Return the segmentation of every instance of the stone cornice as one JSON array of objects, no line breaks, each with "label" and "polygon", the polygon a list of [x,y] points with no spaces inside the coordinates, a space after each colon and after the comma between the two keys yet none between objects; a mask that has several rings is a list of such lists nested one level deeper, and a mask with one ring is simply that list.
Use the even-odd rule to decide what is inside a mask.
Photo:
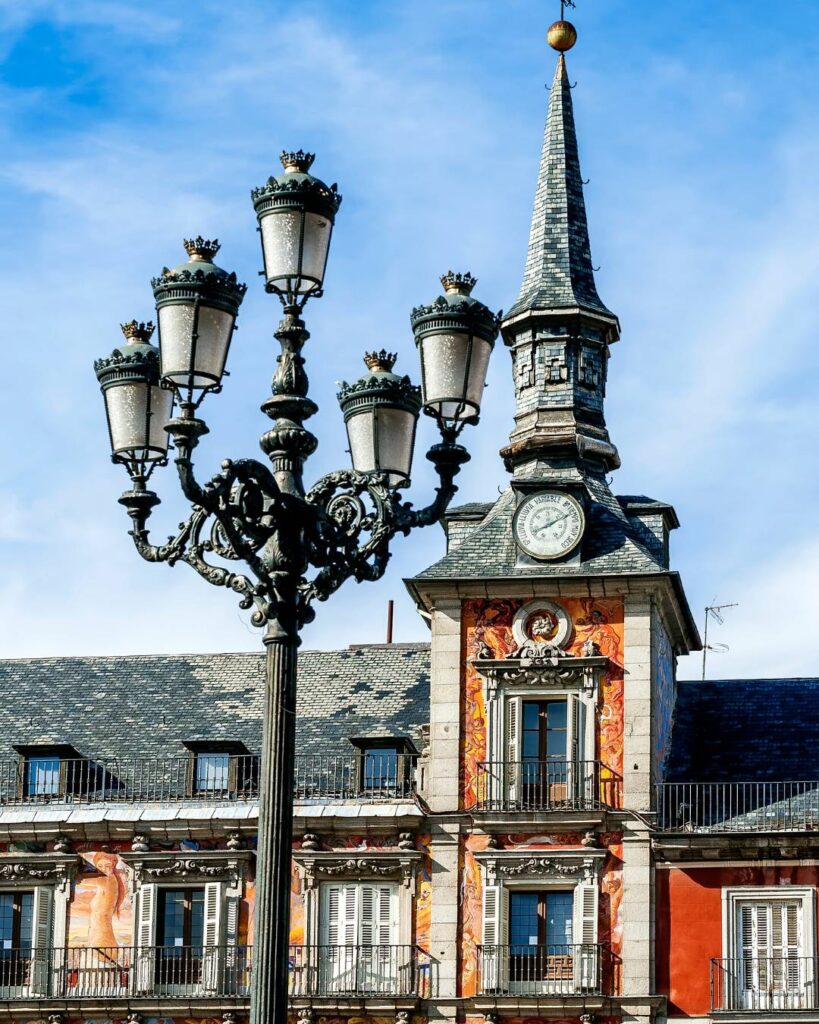
[{"label": "stone cornice", "polygon": [[473,668],[485,678],[491,690],[500,686],[532,686],[562,688],[581,687],[589,692],[594,690],[598,677],[609,665],[609,658],[597,656],[583,657],[567,657],[556,660],[541,658],[472,659]]},{"label": "stone cornice", "polygon": [[481,865],[489,881],[495,883],[507,880],[553,879],[557,881],[570,878],[580,882],[593,882],[597,880],[606,853],[604,849],[587,849],[581,852],[577,851],[556,852],[548,851],[515,850],[509,851],[487,850],[474,853],[475,858]]}]

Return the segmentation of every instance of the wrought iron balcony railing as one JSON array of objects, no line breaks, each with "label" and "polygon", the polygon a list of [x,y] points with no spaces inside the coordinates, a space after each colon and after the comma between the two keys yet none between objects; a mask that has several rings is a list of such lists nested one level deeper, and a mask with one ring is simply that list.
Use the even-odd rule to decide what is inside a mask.
[{"label": "wrought iron balcony railing", "polygon": [[584,811],[617,808],[621,806],[621,777],[598,761],[545,761],[480,762],[478,766],[476,811],[552,811],[579,810]]},{"label": "wrought iron balcony railing", "polygon": [[704,833],[796,831],[819,828],[819,781],[795,781],[790,782],[682,783],[664,783],[657,786],[657,827],[664,832],[700,832]]},{"label": "wrought iron balcony railing", "polygon": [[78,999],[121,998],[152,996],[171,998],[246,997],[249,993],[252,947],[236,946],[187,946],[141,947],[119,946],[100,948],[25,948],[0,950],[0,1000],[40,998]]},{"label": "wrought iron balcony railing", "polygon": [[486,945],[478,947],[478,990],[480,994],[519,996],[549,995],[562,996],[603,994],[603,969],[604,947],[596,944],[569,944],[565,945]]},{"label": "wrought iron balcony railing", "polygon": [[430,991],[429,958],[412,945],[317,945],[313,946],[291,946],[290,951],[290,994],[292,998],[305,997],[425,997]]},{"label": "wrought iron balcony railing", "polygon": [[[199,760],[195,755],[117,759],[70,759],[64,758],[0,761],[0,805],[132,803],[151,802],[170,803],[184,801],[220,802],[258,799],[259,756],[249,754]],[[358,799],[367,801],[407,798],[414,792],[414,756],[386,752],[382,754],[296,756],[294,797],[299,800]]]},{"label": "wrought iron balcony railing", "polygon": [[711,960],[711,1012],[796,1011],[817,1009],[817,962],[815,957],[806,957],[784,953],[777,956]]}]

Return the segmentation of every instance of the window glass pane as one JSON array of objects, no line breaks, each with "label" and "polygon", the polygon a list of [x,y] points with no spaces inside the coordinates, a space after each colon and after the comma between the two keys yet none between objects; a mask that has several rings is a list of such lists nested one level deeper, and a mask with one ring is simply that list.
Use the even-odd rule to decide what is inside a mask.
[{"label": "window glass pane", "polygon": [[60,758],[52,755],[28,757],[26,763],[26,796],[40,796],[59,795],[60,789]]},{"label": "window glass pane", "polygon": [[14,894],[9,892],[4,893],[0,893],[0,951],[9,951],[13,946],[14,906]]},{"label": "window glass pane", "polygon": [[547,717],[546,753],[548,759],[565,760],[567,751],[567,705],[565,701],[551,702],[547,705]]},{"label": "window glass pane", "polygon": [[523,703],[522,761],[539,761],[541,748],[540,733],[541,703],[527,701]]},{"label": "window glass pane", "polygon": [[194,947],[202,947],[204,939],[204,916],[205,896],[204,889],[192,890],[190,894],[190,944]]},{"label": "window glass pane", "polygon": [[547,894],[545,918],[546,930],[546,944],[550,946],[570,945],[572,941],[573,894],[569,892],[555,892]]},{"label": "window glass pane", "polygon": [[195,787],[197,791],[213,792],[227,790],[229,786],[229,773],[230,755],[226,753],[198,753],[196,757],[196,774]]},{"label": "window glass pane", "polygon": [[160,915],[158,923],[157,936],[158,946],[178,948],[185,946],[185,907],[187,894],[185,890],[162,889],[160,893],[159,905],[160,909]]},{"label": "window glass pane", "polygon": [[509,930],[511,950],[511,955],[524,955],[534,953],[539,941],[538,916],[539,892],[511,892],[509,907]]},{"label": "window glass pane", "polygon": [[18,946],[23,949],[31,949],[33,942],[33,912],[34,892],[25,892],[18,894],[20,918]]},{"label": "window glass pane", "polygon": [[364,753],[364,760],[363,771],[365,788],[380,789],[396,786],[398,767],[398,753],[396,748],[367,748]]}]

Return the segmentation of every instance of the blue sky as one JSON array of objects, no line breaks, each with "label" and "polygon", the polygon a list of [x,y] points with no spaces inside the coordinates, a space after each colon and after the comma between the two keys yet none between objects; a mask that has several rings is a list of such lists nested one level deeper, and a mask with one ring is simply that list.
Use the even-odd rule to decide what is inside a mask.
[{"label": "blue sky", "polygon": [[[344,192],[324,298],[309,307],[308,367],[321,412],[312,423],[321,441],[312,477],[346,463],[334,382],[359,375],[363,350],[383,346],[400,352],[399,366],[418,377],[408,310],[438,293],[437,275],[451,267],[476,273],[479,297],[495,308],[511,306],[521,279],[553,55],[543,40],[558,5],[531,0],[311,0],[295,5],[273,0],[168,5],[151,0],[0,0],[0,285],[5,313],[0,474],[0,652],[4,656],[253,649],[260,641],[229,594],[207,586],[186,568],[147,565],[132,551],[118,497],[126,481],[107,459],[102,407],[91,363],[118,343],[120,321],[153,315],[148,279],[182,257],[181,238],[198,233],[222,239],[220,262],[249,283],[225,390],[204,405],[211,432],[197,452],[200,472],[215,471],[221,458],[255,454],[274,357],[278,308],[257,283],[260,258],[249,191],[276,169],[282,147],[316,150],[316,172]],[[731,648],[711,662],[711,676],[818,674],[812,643],[819,619],[819,421],[816,397],[819,378],[819,3],[800,0],[775,8],[754,0],[643,2],[578,0],[579,43],[569,58],[599,291],[624,328],[611,360],[607,417],[624,461],[614,488],[671,501],[683,520],[672,547],[698,621],[711,598],[740,602],[714,637]],[[435,527],[397,542],[389,573],[378,585],[349,586],[320,608],[305,645],[322,647],[383,640],[386,600],[397,599],[397,640],[426,638],[400,581],[443,553],[442,533]],[[512,426],[512,386],[508,353],[499,345],[493,357],[482,422],[467,438],[473,455],[458,500],[490,500],[506,479],[497,453]],[[171,469],[155,478],[164,502],[153,518],[154,534],[164,539],[184,511]],[[422,425],[413,495],[420,504],[432,486],[421,452],[434,438],[429,422]],[[680,675],[697,675],[690,658]]]}]

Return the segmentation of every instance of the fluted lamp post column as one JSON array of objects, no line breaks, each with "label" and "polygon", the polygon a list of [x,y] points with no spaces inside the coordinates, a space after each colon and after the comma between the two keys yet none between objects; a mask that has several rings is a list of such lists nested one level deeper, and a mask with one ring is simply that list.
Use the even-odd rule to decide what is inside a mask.
[{"label": "fluted lamp post column", "polygon": [[[224,460],[218,473],[202,485],[195,475],[192,454],[207,426],[197,413],[206,394],[219,391],[245,285],[213,263],[219,244],[199,237],[185,242],[189,260],[152,281],[159,327],[159,349],[151,345],[152,324],[126,323],[126,342],[95,365],[105,401],[113,461],[126,466],[132,485],[119,499],[132,520],[131,536],[139,554],[149,562],[186,563],[209,583],[234,590],[254,625],[263,628],[267,652],[261,769],[255,927],[251,993],[251,1022],[285,1024],[287,1017],[297,662],[301,628],[315,617],[314,602],[326,600],[345,580],[378,580],[386,570],[392,538],[438,521],[457,491],[453,480],[470,455],[457,441],[464,425],[478,420],[489,354],[499,331],[498,317],[471,296],[473,277],[449,274],[442,279],[445,291],[432,304],[413,309],[412,322],[420,355],[424,391],[394,372],[395,356],[384,350],[366,354],[367,374],[338,392],[354,467],[327,474],[306,492],[303,481],[304,463],[318,441],[304,424],[318,409],[309,396],[303,349],[309,337],[302,316],[307,301],[322,294],[327,260],[340,194],[310,173],[312,154],[282,153],[283,172],[252,192],[261,237],[266,291],[278,296],[285,312],[275,335],[280,347],[271,393],[260,408],[274,422],[259,440],[269,464],[253,459]],[[160,498],[147,486],[156,467],[167,464],[170,437],[181,489],[191,505],[190,515],[164,544],[151,544],[146,522]],[[427,452],[439,478],[436,492],[428,506],[417,510],[401,493],[409,484],[418,414],[422,409],[437,422],[442,439]]]}]

